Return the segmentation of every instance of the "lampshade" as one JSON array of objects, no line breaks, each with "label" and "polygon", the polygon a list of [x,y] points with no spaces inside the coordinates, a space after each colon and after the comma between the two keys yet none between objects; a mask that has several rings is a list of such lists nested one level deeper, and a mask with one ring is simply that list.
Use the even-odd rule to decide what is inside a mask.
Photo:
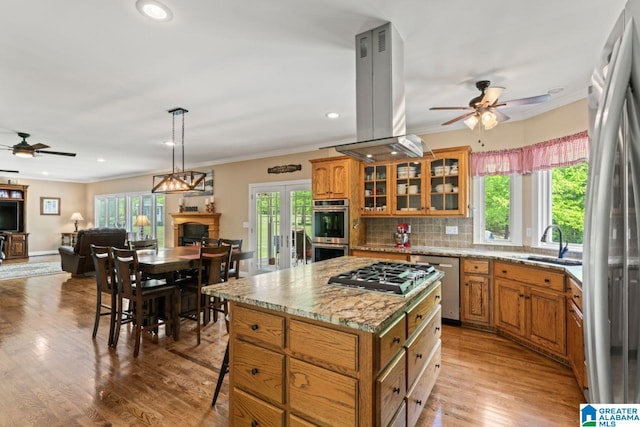
[{"label": "lampshade", "polygon": [[[205,191],[205,173],[196,171],[184,171],[184,115],[189,111],[179,107],[168,111],[172,114],[172,159],[173,165],[171,173],[156,175],[153,176],[153,182],[152,193],[177,193],[190,192],[197,193]],[[182,116],[181,139],[181,143],[182,151],[181,155],[182,161],[182,168],[177,168],[175,164],[175,119],[178,115]]]},{"label": "lampshade", "polygon": [[141,215],[137,215],[134,224],[134,226],[144,227],[145,226],[149,226],[150,224],[150,222],[147,216],[143,214]]},{"label": "lampshade", "polygon": [[464,120],[464,124],[472,130],[473,130],[479,121],[478,116],[479,115],[475,114]]},{"label": "lampshade", "polygon": [[482,124],[485,130],[489,130],[495,127],[498,123],[496,115],[493,111],[488,110],[488,111],[483,112],[481,117],[482,119]]},{"label": "lampshade", "polygon": [[75,221],[83,221],[84,219],[80,212],[74,212],[70,218],[70,220]]}]

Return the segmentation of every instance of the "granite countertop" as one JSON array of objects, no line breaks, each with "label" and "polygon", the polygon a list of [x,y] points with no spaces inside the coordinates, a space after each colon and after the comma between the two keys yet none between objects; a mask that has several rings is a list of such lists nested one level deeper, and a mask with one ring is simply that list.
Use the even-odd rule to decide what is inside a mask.
[{"label": "granite countertop", "polygon": [[422,246],[413,246],[409,248],[399,248],[389,245],[363,245],[361,246],[353,246],[349,249],[395,253],[405,253],[408,255],[424,255],[483,258],[513,262],[529,265],[537,267],[547,268],[569,273],[576,280],[582,284],[583,265],[571,266],[554,264],[526,259],[530,254],[522,252],[494,251],[483,249],[455,248],[442,248]]},{"label": "granite countertop", "polygon": [[412,290],[406,296],[354,288],[327,283],[331,276],[376,262],[389,260],[347,256],[303,265],[204,287],[202,292],[209,295],[290,314],[374,333],[379,333],[392,323],[399,313],[409,305],[413,299],[442,278],[444,274],[440,272],[423,285]]}]

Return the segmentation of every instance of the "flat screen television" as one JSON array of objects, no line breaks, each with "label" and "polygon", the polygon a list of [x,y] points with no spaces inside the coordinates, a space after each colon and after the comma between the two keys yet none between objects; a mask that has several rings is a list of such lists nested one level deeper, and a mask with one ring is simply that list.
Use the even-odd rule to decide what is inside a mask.
[{"label": "flat screen television", "polygon": [[0,231],[9,232],[15,232],[19,231],[20,217],[20,206],[18,202],[14,201],[0,201]]}]

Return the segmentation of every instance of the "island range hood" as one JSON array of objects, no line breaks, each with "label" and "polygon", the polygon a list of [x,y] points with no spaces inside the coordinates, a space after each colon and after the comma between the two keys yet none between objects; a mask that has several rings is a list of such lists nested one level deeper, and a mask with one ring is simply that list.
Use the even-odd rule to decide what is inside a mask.
[{"label": "island range hood", "polygon": [[370,162],[423,157],[425,143],[417,135],[406,135],[404,77],[403,41],[394,26],[390,23],[385,24],[355,36],[356,50],[357,142],[333,146],[337,151],[365,162]]}]

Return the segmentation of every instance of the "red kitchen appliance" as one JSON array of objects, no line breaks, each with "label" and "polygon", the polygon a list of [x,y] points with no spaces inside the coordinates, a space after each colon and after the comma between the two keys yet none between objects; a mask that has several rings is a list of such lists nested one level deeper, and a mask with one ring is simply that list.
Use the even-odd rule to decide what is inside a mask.
[{"label": "red kitchen appliance", "polygon": [[406,248],[410,247],[409,237],[410,231],[410,225],[403,223],[397,224],[397,230],[394,234],[395,243],[397,248]]}]

